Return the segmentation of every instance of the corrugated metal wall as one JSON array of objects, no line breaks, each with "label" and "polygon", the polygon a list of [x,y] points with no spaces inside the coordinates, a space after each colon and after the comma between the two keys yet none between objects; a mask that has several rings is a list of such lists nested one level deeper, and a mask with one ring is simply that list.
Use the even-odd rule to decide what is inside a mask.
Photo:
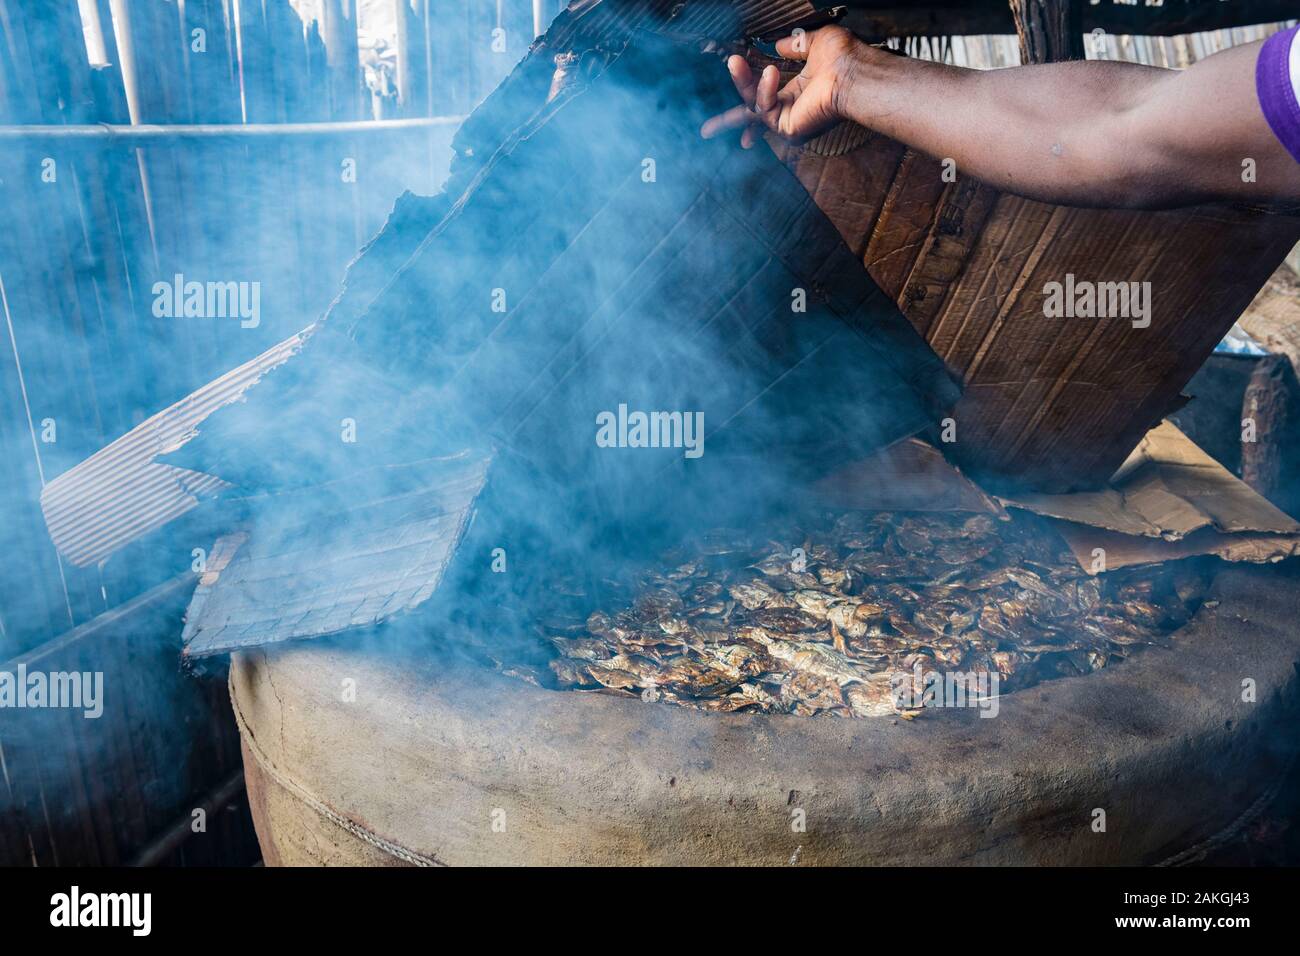
[{"label": "corrugated metal wall", "polygon": [[[0,582],[0,660],[23,651],[188,567],[193,543],[182,532],[172,561],[160,560],[153,542],[149,577],[139,578],[140,554],[119,554],[100,569],[61,568],[35,506],[42,485],[149,415],[313,321],[338,291],[346,263],[383,221],[400,190],[434,191],[448,162],[450,127],[311,138],[165,140],[138,148],[104,140],[5,140],[0,153],[0,204],[6,219],[0,234],[0,319],[0,487],[4,488],[0,541],[6,571]],[[373,97],[364,87],[353,41],[348,61],[334,63],[316,22],[306,28],[287,0],[90,0],[101,22],[108,65],[90,66],[76,0],[49,4],[0,2],[0,124],[143,123],[147,124],[286,123],[460,114],[468,110],[506,74],[533,39],[531,0],[465,4],[462,0],[424,0],[404,5],[400,78],[406,99]],[[251,329],[234,320],[155,317],[151,288],[180,274],[187,280],[259,282],[261,322]],[[342,12],[351,5],[331,0],[324,7]],[[333,33],[357,29],[347,18]]]},{"label": "corrugated metal wall", "polygon": [[[186,522],[93,568],[79,569],[58,560],[37,505],[41,486],[161,408],[315,320],[337,293],[348,261],[381,224],[403,188],[432,193],[445,172],[453,123],[432,128],[369,130],[346,135],[158,139],[139,145],[106,138],[17,137],[0,131],[0,560],[0,668],[102,672],[105,713],[92,721],[76,709],[0,710],[0,863],[126,863],[239,770],[239,752],[221,673],[197,678],[179,670],[179,638],[193,548],[212,546],[207,529]],[[453,116],[469,111],[512,68],[534,37],[532,0],[419,0],[398,4],[397,74],[375,94],[364,87],[352,0],[320,0],[320,20],[306,25],[286,0],[0,0],[0,126],[114,124],[273,124]],[[260,322],[253,328],[229,318],[168,318],[155,316],[153,286],[181,274],[186,280],[260,283]],[[256,858],[246,814],[232,808],[164,859],[214,862]],[[81,14],[93,22],[89,32],[107,63],[91,65]],[[548,19],[561,4],[545,0]]]}]

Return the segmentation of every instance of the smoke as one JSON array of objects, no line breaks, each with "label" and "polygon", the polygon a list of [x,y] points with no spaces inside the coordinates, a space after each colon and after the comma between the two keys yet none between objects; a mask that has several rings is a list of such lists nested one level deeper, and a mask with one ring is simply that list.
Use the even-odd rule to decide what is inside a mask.
[{"label": "smoke", "polygon": [[[634,31],[620,49],[537,50],[458,135],[458,157],[443,199],[410,200],[353,268],[344,292],[301,355],[272,373],[240,404],[218,411],[168,463],[216,474],[248,491],[303,489],[366,468],[375,478],[364,495],[376,501],[398,496],[380,468],[464,451],[493,458],[488,491],[439,601],[456,608],[468,592],[526,588],[554,575],[577,575],[594,591],[603,575],[713,524],[744,521],[791,506],[807,482],[854,456],[926,426],[952,390],[935,359],[865,274],[789,172],[770,153],[699,140],[699,124],[734,98],[718,56],[693,42]],[[698,455],[671,441],[601,442],[601,424],[621,408],[646,417],[703,423]],[[322,548],[321,539],[290,506],[271,497],[258,511],[252,533]],[[489,554],[506,554],[510,575],[491,572]]]},{"label": "smoke", "polygon": [[[6,586],[0,639],[48,637],[158,582],[204,567],[218,534],[246,532],[250,554],[272,540],[303,555],[300,571],[244,582],[248,601],[289,608],[325,595],[376,606],[385,623],[333,637],[377,655],[419,647],[453,665],[535,659],[539,618],[557,606],[581,618],[620,576],[712,526],[778,527],[808,504],[810,483],[848,461],[937,423],[956,391],[936,360],[774,155],[697,137],[700,122],[736,98],[720,59],[740,33],[724,6],[690,5],[674,24],[566,17],[458,132],[451,164],[444,144],[395,139],[376,149],[339,138],[193,149],[112,147],[88,153],[19,149],[3,157],[5,186],[55,197],[31,223],[36,239],[5,237],[5,315],[28,379],[12,383],[0,448],[11,462],[40,462],[42,472],[8,485],[0,516],[11,556],[40,531],[33,507],[40,486],[159,409],[323,316],[305,350],[200,425],[197,437],[159,461],[219,476],[234,489],[92,569],[60,568],[45,551],[32,563],[43,592]],[[415,613],[386,617],[385,597],[358,572],[385,558],[384,531],[433,516],[412,508],[411,468],[431,458],[459,454],[490,460],[487,485],[435,596]],[[187,707],[180,690],[139,688],[138,706],[159,723]],[[358,185],[389,198],[408,186],[377,233],[379,211],[359,206]],[[153,659],[174,657],[179,635],[155,630],[139,637]],[[111,195],[149,215],[85,217]],[[25,741],[29,752],[68,753],[55,733],[41,731]],[[67,298],[43,306],[39,281],[53,267]],[[108,676],[97,706],[120,707],[127,689]],[[118,284],[101,282],[110,261],[128,267]],[[67,619],[49,592],[67,580]],[[72,316],[66,324],[38,321],[47,311]],[[70,251],[51,268],[48,250]]]},{"label": "smoke", "polygon": [[[48,812],[34,811],[33,833],[48,825],[61,836],[79,827],[76,774],[105,774],[103,790],[140,785],[159,829],[192,788],[217,771],[208,688],[180,675],[177,659],[184,602],[168,601],[165,616],[130,610],[132,599],[184,574],[192,591],[196,550],[209,551],[215,538],[243,520],[248,507],[240,501],[212,502],[91,567],[79,568],[56,556],[38,504],[43,487],[152,415],[317,319],[329,307],[358,248],[381,228],[394,200],[407,188],[433,194],[448,172],[452,126],[358,136],[165,138],[126,143],[105,138],[41,135],[6,142],[0,153],[0,198],[10,225],[0,236],[0,455],[5,463],[0,490],[0,544],[6,559],[0,578],[0,670],[11,673],[33,652],[47,671],[102,673],[103,719],[86,721],[66,707],[0,712],[0,755],[8,769],[0,816],[16,827],[22,808],[8,802],[47,798]],[[0,29],[7,54],[0,65],[0,124],[127,124],[119,50],[97,46],[96,66],[87,68],[77,4],[16,6]],[[175,49],[189,40],[188,30],[152,35],[178,8],[166,0],[122,6],[131,12],[144,89],[140,122],[166,124],[238,123],[239,89],[232,90],[215,29],[183,73]],[[177,277],[234,292],[234,311],[218,308],[155,316],[156,286]],[[324,120],[329,115],[306,114],[326,99],[323,76],[319,87],[289,115],[250,120]],[[278,64],[247,62],[244,79],[250,91],[266,89]],[[130,761],[121,753],[124,737],[158,740]],[[92,632],[72,642],[49,642],[93,620]],[[223,6],[189,2],[190,18]]]},{"label": "smoke", "polygon": [[[153,230],[116,236],[131,270],[101,329],[36,324],[34,294],[12,299],[25,367],[95,385],[100,418],[91,429],[77,389],[58,394],[59,442],[44,455],[48,481],[161,408],[322,316],[326,318],[302,352],[200,425],[196,438],[159,461],[219,476],[235,489],[89,570],[66,569],[80,619],[186,570],[201,571],[217,535],[238,531],[340,559],[338,577],[327,580],[282,579],[249,592],[270,604],[333,588],[350,594],[348,547],[383,530],[373,516],[402,509],[401,465],[463,452],[492,459],[487,488],[437,595],[420,613],[339,638],[376,649],[458,632],[499,651],[530,646],[532,598],[542,581],[571,581],[580,604],[597,602],[607,579],[710,526],[750,523],[800,507],[807,483],[845,460],[933,423],[953,389],[943,370],[772,153],[698,138],[701,120],[735,101],[716,43],[648,21],[589,28],[569,14],[549,43],[537,48],[459,132],[445,189],[434,196],[404,195],[340,282],[341,248],[356,249],[361,211],[348,172],[434,190],[430,150],[394,141],[382,155],[333,138],[274,147],[246,143],[208,152],[156,146],[77,155],[65,169],[75,185],[57,223],[65,240],[78,236],[80,213],[115,188],[150,208]],[[702,423],[695,457],[673,443],[599,442],[601,417],[622,408]],[[257,316],[206,314],[208,282],[257,294]],[[77,249],[93,262],[109,226],[98,222]],[[186,316],[184,282],[202,283],[204,308]],[[38,482],[5,503],[31,518]],[[73,281],[86,303],[98,295],[95,267]],[[17,458],[31,438],[23,431],[5,433],[4,449]],[[154,315],[158,282],[171,292],[172,317]],[[32,410],[37,426],[55,397],[41,389]],[[34,618],[21,603],[6,603],[5,620]],[[120,692],[108,675],[103,702],[111,711]],[[320,242],[320,263],[293,253]],[[717,35],[738,37],[735,26],[714,18]],[[7,267],[5,291],[28,283]],[[160,715],[178,702],[157,699]],[[46,636],[64,628],[41,621]]]}]

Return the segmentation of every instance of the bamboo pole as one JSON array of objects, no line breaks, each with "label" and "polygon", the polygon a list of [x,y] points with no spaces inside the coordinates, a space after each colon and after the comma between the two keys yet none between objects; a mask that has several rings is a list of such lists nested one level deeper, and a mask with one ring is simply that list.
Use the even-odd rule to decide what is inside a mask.
[{"label": "bamboo pole", "polygon": [[370,133],[422,133],[432,129],[458,126],[464,120],[464,116],[440,116],[376,121],[372,120],[333,122],[230,124],[144,124],[131,126],[110,124],[0,126],[0,141],[42,142],[63,140],[134,145],[159,141],[205,140],[235,141],[286,138],[323,138],[346,137]]}]

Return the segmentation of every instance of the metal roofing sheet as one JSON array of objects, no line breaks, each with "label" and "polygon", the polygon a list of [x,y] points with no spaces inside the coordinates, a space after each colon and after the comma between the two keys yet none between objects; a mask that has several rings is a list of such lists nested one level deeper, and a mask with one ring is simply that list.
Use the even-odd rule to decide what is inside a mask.
[{"label": "metal roofing sheet", "polygon": [[265,499],[254,510],[253,531],[238,530],[217,540],[189,607],[183,636],[186,657],[196,658],[276,641],[320,636],[371,624],[415,608],[430,598],[439,585],[470,520],[474,503],[484,484],[488,465],[486,458],[462,455],[364,472],[348,479]]},{"label": "metal roofing sheet", "polygon": [[41,506],[51,536],[58,550],[77,566],[95,564],[119,548],[195,508],[202,498],[214,496],[230,486],[213,475],[155,462],[155,457],[177,448],[194,435],[199,424],[218,407],[237,400],[268,371],[290,359],[313,332],[311,327],[285,340],[153,416],[51,482],[42,490]]}]

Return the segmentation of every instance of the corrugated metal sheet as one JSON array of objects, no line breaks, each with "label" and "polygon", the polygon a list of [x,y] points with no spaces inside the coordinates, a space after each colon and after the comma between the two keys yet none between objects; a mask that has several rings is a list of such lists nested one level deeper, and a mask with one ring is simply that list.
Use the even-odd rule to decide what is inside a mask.
[{"label": "corrugated metal sheet", "polygon": [[825,18],[810,0],[741,0],[736,5],[743,22],[746,36],[767,37],[786,34],[796,25],[818,22]]},{"label": "corrugated metal sheet", "polygon": [[195,434],[198,426],[217,408],[237,400],[268,371],[285,362],[300,349],[315,327],[309,327],[224,375],[147,420],[67,472],[50,482],[41,493],[41,507],[52,538],[59,551],[78,567],[93,564],[128,543],[160,527],[197,506],[201,498],[214,496],[230,486],[216,476],[154,462],[155,457],[176,449]]}]

